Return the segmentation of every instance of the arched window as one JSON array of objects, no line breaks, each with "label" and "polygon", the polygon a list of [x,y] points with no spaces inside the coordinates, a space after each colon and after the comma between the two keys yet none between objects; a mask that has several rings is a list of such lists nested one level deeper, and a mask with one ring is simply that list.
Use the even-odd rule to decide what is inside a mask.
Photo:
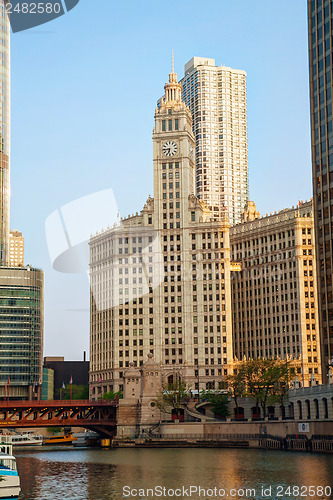
[{"label": "arched window", "polygon": [[319,406],[318,399],[314,399],[315,411],[315,418],[318,419],[319,419]]},{"label": "arched window", "polygon": [[307,414],[306,418],[309,419],[311,419],[310,401],[308,400],[305,401],[306,406]]},{"label": "arched window", "polygon": [[234,409],[234,416],[235,420],[240,420],[244,419],[244,415],[245,415],[243,407],[239,407]]},{"label": "arched window", "polygon": [[298,407],[298,411],[299,419],[301,420],[303,419],[302,412],[302,403],[299,399],[297,402]]},{"label": "arched window", "polygon": [[252,419],[260,419],[261,417],[261,411],[260,407],[255,406],[251,408]]},{"label": "arched window", "polygon": [[290,418],[294,418],[295,414],[294,416],[294,404],[292,401],[289,405],[289,416]]}]

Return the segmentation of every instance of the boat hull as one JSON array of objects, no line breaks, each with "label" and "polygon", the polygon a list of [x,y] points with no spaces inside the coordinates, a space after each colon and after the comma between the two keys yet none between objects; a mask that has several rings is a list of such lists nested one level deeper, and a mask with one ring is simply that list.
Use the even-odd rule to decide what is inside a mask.
[{"label": "boat hull", "polygon": [[44,445],[69,445],[73,444],[73,440],[59,440],[55,441],[45,440]]},{"label": "boat hull", "polygon": [[69,445],[73,444],[74,441],[78,441],[76,440],[78,439],[71,434],[66,436],[61,436],[49,438],[47,438],[44,440],[44,444],[47,445],[64,445],[68,444]]},{"label": "boat hull", "polygon": [[[4,475],[4,481],[0,481],[0,498],[1,500],[10,499],[17,499],[20,493],[21,487],[20,489],[20,484],[19,477],[17,476],[10,476]],[[1,472],[0,475],[2,475]]]},{"label": "boat hull", "polygon": [[23,442],[17,441],[19,442],[13,442],[13,447],[16,448],[14,447],[31,446],[40,446],[44,443],[41,441],[37,441],[35,442],[31,441],[25,442],[27,441],[21,441]]},{"label": "boat hull", "polygon": [[17,432],[13,435],[11,435],[12,442],[11,443],[14,447],[23,446],[38,446],[43,444],[43,436],[39,435],[35,435],[33,431],[23,431],[23,433],[17,433]]}]

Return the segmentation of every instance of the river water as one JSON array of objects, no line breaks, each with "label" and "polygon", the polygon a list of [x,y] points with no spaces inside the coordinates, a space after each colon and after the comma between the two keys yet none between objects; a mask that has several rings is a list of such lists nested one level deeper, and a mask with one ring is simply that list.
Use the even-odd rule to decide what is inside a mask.
[{"label": "river water", "polygon": [[287,500],[312,498],[317,499],[333,498],[330,489],[333,485],[333,456],[316,454],[262,450],[212,449],[64,449],[38,450],[15,451],[22,489],[20,499],[31,500],[96,500],[177,498],[206,499],[234,498]]}]

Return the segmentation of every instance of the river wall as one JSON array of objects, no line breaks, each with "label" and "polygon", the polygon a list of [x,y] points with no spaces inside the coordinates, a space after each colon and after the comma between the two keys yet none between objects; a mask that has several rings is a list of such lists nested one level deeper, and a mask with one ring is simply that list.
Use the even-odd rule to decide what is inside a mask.
[{"label": "river wall", "polygon": [[319,421],[315,420],[307,421],[285,420],[273,421],[265,420],[267,421],[251,422],[195,422],[173,423],[162,423],[159,429],[160,437],[165,439],[184,438],[191,438],[218,439],[222,437],[226,438],[233,436],[265,435],[269,435],[284,438],[288,436],[303,436],[309,439],[313,436],[333,436],[333,420]]}]

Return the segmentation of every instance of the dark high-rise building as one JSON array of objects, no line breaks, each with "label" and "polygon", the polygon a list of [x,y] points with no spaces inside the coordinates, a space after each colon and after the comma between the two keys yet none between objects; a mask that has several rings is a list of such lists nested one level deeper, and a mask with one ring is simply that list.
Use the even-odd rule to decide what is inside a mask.
[{"label": "dark high-rise building", "polygon": [[333,317],[332,275],[333,259],[333,131],[332,108],[332,72],[333,0],[308,0],[309,53],[310,65],[311,128],[312,140],[312,147],[314,216],[316,243],[318,285],[319,295],[320,325],[322,351],[323,373],[324,378],[329,364],[333,362]]}]

